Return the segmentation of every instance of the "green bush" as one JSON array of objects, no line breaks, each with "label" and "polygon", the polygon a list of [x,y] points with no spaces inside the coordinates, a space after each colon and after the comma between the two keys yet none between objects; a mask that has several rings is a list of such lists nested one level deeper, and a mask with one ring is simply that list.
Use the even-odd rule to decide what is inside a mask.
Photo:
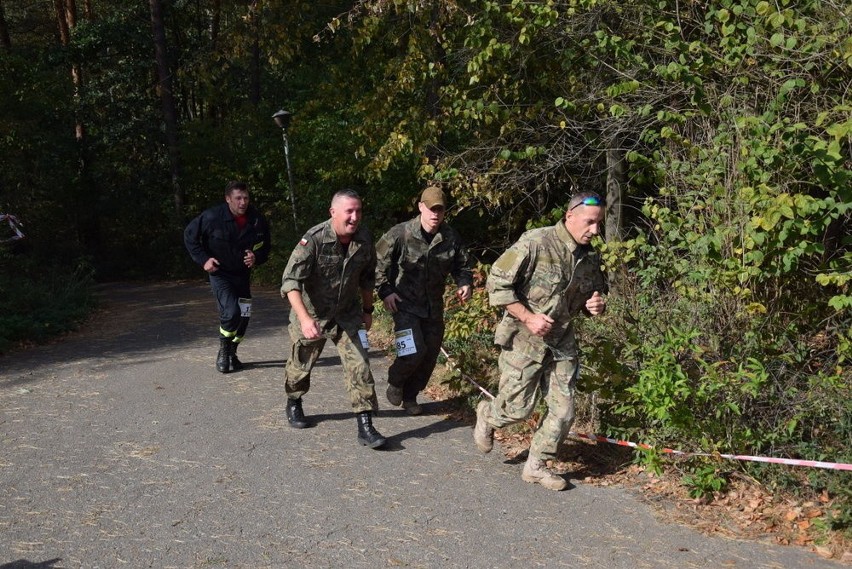
[{"label": "green bush", "polygon": [[471,299],[464,303],[459,302],[455,296],[457,286],[449,285],[445,293],[446,312],[445,317],[446,324],[444,346],[452,358],[451,386],[460,392],[478,395],[479,391],[464,376],[472,379],[493,394],[496,394],[496,364],[497,350],[493,343],[494,331],[500,315],[499,311],[489,305],[487,293],[485,287],[489,265],[477,264],[473,271],[474,277],[474,285]]},{"label": "green bush", "polygon": [[93,282],[91,266],[85,261],[78,261],[76,265],[44,264],[25,256],[11,257],[7,250],[0,248],[0,289],[5,292],[0,297],[0,354],[20,342],[42,342],[73,329],[88,316],[94,305],[92,290]]}]

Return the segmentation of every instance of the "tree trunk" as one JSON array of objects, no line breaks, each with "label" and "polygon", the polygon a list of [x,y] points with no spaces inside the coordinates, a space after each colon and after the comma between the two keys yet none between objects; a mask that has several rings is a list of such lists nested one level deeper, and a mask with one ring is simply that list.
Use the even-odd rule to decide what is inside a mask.
[{"label": "tree trunk", "polygon": [[[436,74],[428,81],[427,85],[425,101],[426,113],[430,119],[437,120],[440,114],[440,90],[442,86],[442,82],[441,75]],[[446,66],[446,52],[441,43],[437,39],[431,43],[429,51],[433,61],[441,64],[442,68]],[[436,164],[439,154],[439,146],[443,137],[443,130],[442,128],[437,144],[430,144],[425,150],[425,155],[429,163],[433,165]],[[436,38],[439,37],[440,27],[439,15],[440,6],[436,3],[432,10],[430,17],[430,29]]]},{"label": "tree trunk", "polygon": [[66,17],[68,28],[72,29],[76,26],[77,22],[77,15],[76,0],[64,0],[65,17]]},{"label": "tree trunk", "polygon": [[622,240],[622,201],[623,189],[626,183],[626,172],[624,162],[624,154],[622,149],[610,147],[607,151],[606,157],[607,165],[606,198],[606,242],[618,241]]},{"label": "tree trunk", "polygon": [[57,18],[60,42],[64,47],[70,44],[70,33],[67,20],[65,14],[65,5],[64,0],[54,0],[54,6]]},{"label": "tree trunk", "polygon": [[[96,183],[91,177],[90,157],[81,107],[81,95],[84,85],[82,67],[78,61],[72,61],[70,72],[73,86],[72,103],[75,124],[74,134],[77,145],[78,169],[78,179],[73,185],[71,191],[75,213],[78,238],[85,249],[97,259],[100,255],[101,237],[99,213],[96,206],[99,201],[99,189]],[[71,44],[71,33],[77,24],[77,9],[75,0],[54,0],[53,5],[58,26],[60,43],[66,48]]]},{"label": "tree trunk", "polygon": [[[221,0],[213,0],[210,13],[209,28],[210,50],[214,58],[218,57],[219,40],[221,25]],[[205,112],[205,116],[215,121],[220,119],[222,114],[218,97],[218,93],[213,93],[202,99],[200,104],[204,106]]]},{"label": "tree trunk", "polygon": [[253,106],[259,105],[261,97],[260,64],[260,14],[253,5],[252,10],[253,26],[252,24],[253,38],[251,64],[251,72],[249,94],[249,99]]},{"label": "tree trunk", "polygon": [[[71,29],[76,26],[76,5],[74,0],[54,0],[54,6],[56,13],[60,43],[66,47],[70,44],[70,39]],[[71,74],[74,93],[74,103],[75,110],[79,108],[80,91],[82,87],[82,71],[80,65],[74,61],[71,68]],[[81,143],[84,137],[84,126],[79,116],[75,116],[75,136],[77,141]]]},{"label": "tree trunk", "polygon": [[5,11],[3,5],[2,0],[0,0],[0,43],[7,51],[11,49],[11,39],[9,34],[8,27],[5,15]]},{"label": "tree trunk", "polygon": [[[627,182],[626,177],[625,158],[623,149],[618,146],[617,141],[612,141],[606,153],[607,170],[606,191],[606,232],[605,237],[607,243],[621,241],[623,237],[623,193]],[[616,291],[618,287],[618,279],[616,274],[610,272],[609,277],[610,290]]]},{"label": "tree trunk", "polygon": [[149,0],[158,80],[158,89],[160,97],[165,127],[170,163],[174,205],[176,218],[180,217],[183,209],[184,197],[180,182],[180,162],[178,142],[178,125],[176,108],[172,88],[172,77],[168,63],[165,28],[160,0]]},{"label": "tree trunk", "polygon": [[221,0],[213,0],[211,9],[210,28],[210,38],[212,51],[215,52],[217,48],[217,44],[220,30],[221,12]]}]

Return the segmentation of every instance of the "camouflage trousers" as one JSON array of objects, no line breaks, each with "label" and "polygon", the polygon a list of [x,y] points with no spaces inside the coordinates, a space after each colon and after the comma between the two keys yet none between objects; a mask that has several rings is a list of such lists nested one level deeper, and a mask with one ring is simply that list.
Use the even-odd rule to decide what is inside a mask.
[{"label": "camouflage trousers", "polygon": [[579,369],[578,358],[573,358],[557,361],[549,353],[543,362],[537,362],[517,350],[505,349],[501,352],[498,362],[500,372],[499,389],[497,396],[486,409],[485,418],[491,426],[498,428],[526,419],[534,410],[539,398],[543,396],[547,408],[533,437],[530,449],[530,456],[543,460],[555,458],[558,446],[570,430],[575,417],[574,397]]},{"label": "camouflage trousers", "polygon": [[321,337],[312,341],[304,337],[298,322],[291,322],[288,328],[292,346],[291,355],[285,366],[285,391],[289,399],[298,399],[308,392],[310,388],[311,371],[329,338],[334,342],[339,353],[344,373],[344,383],[350,398],[354,412],[375,411],[378,407],[374,381],[369,364],[367,350],[362,346],[356,331],[347,331],[334,322],[326,326]]},{"label": "camouflage trousers", "polygon": [[395,331],[411,329],[416,349],[416,353],[395,358],[388,371],[388,384],[403,388],[403,401],[415,401],[417,396],[426,386],[435,367],[443,338],[445,328],[443,319],[438,320],[421,318],[413,314],[402,311],[393,314]]}]

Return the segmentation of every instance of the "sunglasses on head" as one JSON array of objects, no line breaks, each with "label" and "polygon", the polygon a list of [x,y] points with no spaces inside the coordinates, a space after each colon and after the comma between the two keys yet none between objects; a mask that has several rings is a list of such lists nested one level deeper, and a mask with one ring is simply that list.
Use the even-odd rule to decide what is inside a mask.
[{"label": "sunglasses on head", "polygon": [[569,210],[570,211],[582,205],[593,206],[604,206],[604,200],[600,196],[594,195],[590,196],[586,197],[580,202],[571,207]]}]

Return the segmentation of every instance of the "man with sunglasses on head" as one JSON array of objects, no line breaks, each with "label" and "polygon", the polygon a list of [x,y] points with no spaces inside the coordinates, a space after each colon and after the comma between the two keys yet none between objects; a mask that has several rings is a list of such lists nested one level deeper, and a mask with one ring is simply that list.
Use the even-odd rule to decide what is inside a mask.
[{"label": "man with sunglasses on head", "polygon": [[378,294],[386,308],[393,316],[398,355],[388,370],[387,400],[394,406],[402,406],[409,415],[419,415],[423,411],[415,398],[426,387],[436,364],[444,334],[444,291],[448,276],[452,275],[457,286],[456,297],[464,303],[472,296],[472,275],[469,265],[469,257],[458,233],[444,221],[446,214],[446,196],[438,185],[430,185],[421,194],[418,206],[420,214],[411,220],[396,225],[383,235],[376,245],[377,255],[376,283]]},{"label": "man with sunglasses on head", "polygon": [[602,314],[606,305],[607,286],[598,255],[589,244],[599,232],[605,213],[605,201],[596,193],[584,192],[572,197],[563,218],[554,226],[528,231],[498,258],[492,267],[487,282],[490,304],[504,308],[504,315],[495,332],[495,342],[501,349],[499,391],[494,400],[481,400],[476,411],[477,419],[473,434],[476,445],[484,454],[492,450],[494,429],[524,420],[533,412],[540,397],[544,398],[547,410],[534,435],[522,475],[523,480],[554,490],[563,490],[569,485],[565,479],[549,470],[546,461],[555,459],[558,446],[570,429],[575,416],[574,395],[579,372],[579,353],[573,326],[574,319],[582,314],[593,316]]}]

